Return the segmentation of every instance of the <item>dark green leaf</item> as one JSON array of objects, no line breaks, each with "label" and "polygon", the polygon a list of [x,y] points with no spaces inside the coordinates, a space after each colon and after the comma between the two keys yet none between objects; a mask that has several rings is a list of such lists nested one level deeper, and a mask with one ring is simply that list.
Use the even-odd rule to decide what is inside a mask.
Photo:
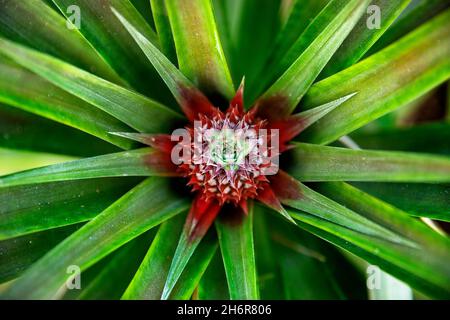
[{"label": "dark green leaf", "polygon": [[124,122],[136,130],[148,132],[166,132],[171,129],[175,121],[182,119],[180,115],[164,106],[141,95],[97,77],[62,61],[22,46],[4,39],[0,39],[0,52],[4,54],[18,63],[43,77],[55,85],[88,102]]},{"label": "dark green leaf", "polygon": [[52,228],[63,226],[90,220],[139,182],[139,179],[131,178],[108,178],[106,179],[93,179],[42,184],[0,188],[0,201],[2,205],[0,209],[0,239],[5,239]]},{"label": "dark green leaf", "polygon": [[17,277],[25,270],[37,260],[81,226],[81,224],[79,225],[68,226],[40,232],[0,241],[0,284]]},{"label": "dark green leaf", "polygon": [[351,138],[361,147],[365,149],[375,149],[390,150],[409,151],[441,154],[446,155],[450,155],[450,123],[433,123],[403,128],[383,128],[371,130],[358,130],[351,134]]},{"label": "dark green leaf", "polygon": [[389,112],[414,100],[446,80],[450,77],[450,11],[449,9],[386,49],[337,74],[332,76],[313,85],[305,97],[303,102],[303,107],[310,108],[335,99],[356,91],[358,95],[327,115],[317,123],[304,132],[301,139],[305,141],[321,144],[329,143],[344,135]]},{"label": "dark green leaf", "polygon": [[[172,260],[173,255],[174,255],[186,216],[182,214],[177,216],[162,224],[152,244],[136,274],[122,298],[125,299],[146,299],[157,300],[161,298],[163,290]],[[211,233],[204,238],[194,253],[171,293],[169,299],[189,299],[192,295],[202,275],[217,249],[217,242],[214,235]]]},{"label": "dark green leaf", "polygon": [[155,25],[161,47],[161,50],[167,58],[175,64],[177,60],[175,49],[175,45],[168,15],[165,0],[150,0],[153,18],[155,22]]},{"label": "dark green leaf", "polygon": [[399,208],[412,215],[450,222],[450,185],[446,184],[416,184],[412,183],[408,184],[404,183],[351,183],[356,187]]},{"label": "dark green leaf", "polygon": [[118,152],[119,148],[78,130],[60,124],[0,103],[0,146],[8,148],[67,155],[85,157],[109,153]]},{"label": "dark green leaf", "polygon": [[160,178],[149,178],[137,186],[92,220],[53,249],[35,264],[19,279],[13,284],[5,294],[7,298],[36,299],[48,299],[61,296],[66,288],[66,281],[71,279],[71,275],[66,272],[69,266],[76,265],[83,271],[108,254],[124,244],[167,219],[187,209],[188,203],[171,191],[166,179]]},{"label": "dark green leaf", "polygon": [[[292,112],[308,89],[332,56],[350,32],[364,12],[370,0],[332,0],[321,12],[300,37],[285,56],[279,63],[271,68],[273,75],[269,76],[270,82],[276,80],[262,96],[263,101],[270,101],[281,97],[286,100],[283,111]],[[334,98],[327,101],[335,100]]]},{"label": "dark green leaf", "polygon": [[39,0],[16,1],[14,0],[0,0],[0,35],[29,46],[35,49],[52,55],[95,74],[118,84],[124,84],[122,80],[90,45],[77,29],[69,29],[67,26],[67,20],[52,9]]}]

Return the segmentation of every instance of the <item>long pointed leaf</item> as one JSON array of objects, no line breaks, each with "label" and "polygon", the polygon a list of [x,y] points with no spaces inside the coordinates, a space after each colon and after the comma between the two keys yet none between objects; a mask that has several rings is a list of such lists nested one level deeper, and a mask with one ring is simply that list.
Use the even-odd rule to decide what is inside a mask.
[{"label": "long pointed leaf", "polygon": [[104,0],[100,1],[80,0],[53,0],[63,14],[68,18],[73,14],[67,9],[73,5],[79,6],[81,12],[80,25],[80,31],[83,35],[114,69],[124,79],[134,88],[150,97],[169,105],[173,105],[173,101],[168,93],[167,89],[159,78],[153,67],[146,59],[134,41],[109,9],[112,6],[132,23],[138,27],[139,31],[143,34],[155,44],[159,46],[157,36],[151,28],[129,0]]},{"label": "long pointed leaf", "polygon": [[125,139],[119,139],[109,134],[110,131],[127,131],[131,130],[128,126],[92,105],[68,93],[47,81],[25,69],[1,59],[0,60],[0,72],[2,76],[0,79],[0,101],[24,110],[70,126],[86,132],[125,149],[131,148],[132,144]]},{"label": "long pointed leaf", "polygon": [[[329,62],[322,72],[321,78],[332,75],[350,66],[359,61],[370,48],[383,34],[411,1],[412,0],[400,0],[396,1],[386,0],[373,0],[370,4],[370,6],[376,6],[377,10],[380,10],[380,26],[373,28],[368,27],[369,12],[361,17],[361,18]],[[377,14],[372,12],[372,15]]]},{"label": "long pointed leaf", "polygon": [[130,178],[110,179],[92,179],[76,181],[60,182],[12,187],[0,188],[0,200],[2,204],[0,211],[0,240],[40,231],[90,220],[105,209],[117,199],[139,182],[139,179]]},{"label": "long pointed leaf", "polygon": [[431,20],[386,49],[335,75],[321,81],[311,87],[302,103],[304,107],[309,108],[322,104],[349,93],[357,91],[358,95],[345,103],[337,110],[331,112],[320,121],[304,132],[301,139],[305,141],[321,144],[329,143],[344,135],[385,114],[416,99],[450,77],[450,9]]},{"label": "long pointed leaf", "polygon": [[45,299],[56,298],[62,295],[66,288],[66,283],[69,275],[65,272],[70,265],[77,265],[81,270],[85,270],[106,255],[127,242],[169,218],[187,209],[187,202],[182,198],[173,194],[169,189],[167,181],[161,178],[149,178],[133,189],[96,217],[53,249],[29,269],[5,294],[8,298],[35,299]]},{"label": "long pointed leaf", "polygon": [[216,223],[217,230],[227,279],[230,297],[233,300],[253,300],[259,298],[259,292],[257,284],[255,259],[253,239],[253,208],[250,208],[247,216],[240,210],[226,212],[222,212]]},{"label": "long pointed leaf", "polygon": [[[135,276],[121,299],[148,299],[155,300],[160,299],[171,263],[171,259],[176,249],[186,216],[184,215],[179,215],[162,224],[153,242]],[[181,275],[179,281],[170,294],[170,299],[189,299],[192,295],[202,275],[217,249],[217,241],[211,234],[202,241],[190,260],[186,268]]]},{"label": "long pointed leaf", "polygon": [[171,61],[176,64],[177,60],[175,49],[175,45],[168,15],[165,0],[150,0],[153,18],[154,20],[157,33],[161,47],[161,50],[164,54]]},{"label": "long pointed leaf", "polygon": [[154,159],[158,157],[157,151],[147,148],[131,150],[130,151],[82,159],[30,170],[9,175],[0,178],[0,187],[10,187],[10,186],[50,182],[71,180],[95,178],[105,177],[134,176],[170,175],[171,171],[164,170],[166,163],[156,163],[156,166],[152,165]]},{"label": "long pointed leaf", "polygon": [[444,298],[450,296],[450,284],[449,279],[450,269],[448,263],[450,248],[450,240],[446,237],[436,233],[421,222],[410,217],[405,213],[348,185],[334,183],[320,184],[329,190],[334,189],[330,194],[355,213],[366,218],[383,227],[390,229],[399,236],[408,238],[416,246],[394,245],[382,237],[378,238],[367,234],[354,232],[349,226],[339,226],[331,220],[324,220],[303,212],[290,212],[296,220],[302,221],[299,225],[333,243],[350,251],[376,265],[403,281],[431,296]]},{"label": "long pointed leaf", "polygon": [[412,30],[429,20],[443,11],[450,6],[449,1],[433,0],[416,0],[411,2],[410,6],[405,11],[374,45],[365,56],[369,56],[381,50],[402,37]]},{"label": "long pointed leaf", "polygon": [[64,60],[86,70],[94,73],[101,77],[118,84],[124,84],[122,80],[90,45],[76,28],[70,29],[67,26],[67,21],[51,8],[39,0],[18,1],[10,0],[2,0],[0,3],[0,34],[12,40],[16,41]]},{"label": "long pointed leaf", "polygon": [[450,184],[442,184],[388,183],[359,183],[353,182],[352,185],[368,193],[401,209],[411,215],[416,216],[423,217],[450,222]]},{"label": "long pointed leaf", "polygon": [[[363,13],[369,1],[351,0],[352,1],[332,0],[324,9],[314,21],[296,42],[280,63],[280,67],[273,67],[275,73],[282,69],[282,74],[263,95],[260,102],[268,108],[274,108],[274,100],[283,104],[279,111],[283,113],[288,113],[292,112],[320,72],[350,32]],[[274,78],[280,76],[275,74]]]},{"label": "long pointed leaf", "polygon": [[442,156],[403,152],[362,150],[352,150],[344,148],[340,148],[299,143],[292,151],[292,163],[287,171],[301,181],[370,181],[415,182],[450,182],[450,158]]},{"label": "long pointed leaf", "polygon": [[97,77],[62,61],[22,46],[4,39],[0,39],[0,51],[7,56],[24,67],[38,74],[57,86],[88,102],[124,122],[136,130],[148,132],[161,132],[170,130],[175,121],[182,119],[180,115],[156,102],[136,93]]},{"label": "long pointed leaf", "polygon": [[16,149],[84,157],[93,156],[103,154],[118,152],[119,148],[102,140],[96,138],[83,132],[15,108],[0,103],[0,146],[12,149]]},{"label": "long pointed leaf", "polygon": [[210,94],[219,93],[229,100],[234,96],[234,87],[220,41],[212,9],[211,0],[198,0],[194,1],[174,0],[167,0],[166,5],[174,37],[180,70],[203,91]]},{"label": "long pointed leaf", "polygon": [[53,229],[0,241],[0,254],[1,258],[0,271],[0,284],[18,277],[26,269],[40,258],[46,253],[72,233],[76,231],[82,224]]}]

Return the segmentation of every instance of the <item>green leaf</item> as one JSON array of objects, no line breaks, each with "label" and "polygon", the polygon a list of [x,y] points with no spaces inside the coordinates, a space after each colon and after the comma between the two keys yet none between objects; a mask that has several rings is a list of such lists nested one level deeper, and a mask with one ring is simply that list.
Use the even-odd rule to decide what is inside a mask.
[{"label": "green leaf", "polygon": [[67,155],[73,156],[86,157],[109,153],[118,152],[119,148],[78,130],[66,126],[0,103],[0,146],[8,148]]},{"label": "green leaf", "polygon": [[239,81],[245,76],[246,80],[249,85],[246,90],[245,101],[252,102],[255,98],[256,93],[253,86],[262,80],[259,74],[263,69],[281,25],[280,12],[280,1],[264,0],[245,0],[235,1],[221,0],[224,4],[229,36],[230,66],[232,70],[234,81]]},{"label": "green leaf", "polygon": [[360,150],[314,145],[310,144],[296,143],[291,153],[292,161],[287,171],[301,181],[379,181],[402,182],[450,182],[450,157],[404,152]]},{"label": "green leaf", "polygon": [[81,130],[118,146],[124,149],[130,149],[133,145],[128,141],[109,134],[108,132],[115,131],[128,131],[132,130],[128,126],[90,104],[74,96],[36,75],[21,67],[4,60],[0,58],[0,72],[2,76],[0,79],[0,101],[21,109]]},{"label": "green leaf", "polygon": [[222,212],[215,224],[217,231],[229,289],[230,298],[233,300],[255,300],[259,298],[259,292],[257,283],[255,257],[253,239],[253,208],[249,208],[248,215],[243,216],[241,211],[238,211],[236,215],[231,212]]},{"label": "green leaf", "polygon": [[450,6],[449,1],[435,0],[414,0],[404,12],[373,46],[365,56],[369,56],[381,50],[402,37],[411,31],[443,11]]},{"label": "green leaf", "polygon": [[81,227],[81,224],[53,229],[22,236],[10,239],[0,241],[0,254],[1,258],[0,271],[0,284],[16,278],[21,275],[20,274],[41,257],[59,243],[76,230]]},{"label": "green leaf", "polygon": [[62,155],[58,155],[46,153],[28,152],[30,151],[17,150],[0,148],[0,175],[4,175],[13,173],[28,169],[37,168],[37,167],[51,165],[68,161],[72,161],[78,158]]},{"label": "green leaf", "polygon": [[272,214],[268,208],[255,203],[253,210],[254,210],[254,238],[255,256],[258,280],[258,286],[260,294],[260,299],[265,300],[279,299],[284,297],[283,287],[277,257],[278,259],[277,253],[274,249],[271,237],[272,220],[279,221],[275,219],[269,220],[269,214]]},{"label": "green leaf", "polygon": [[57,182],[35,185],[28,185],[12,187],[0,187],[0,200],[2,204],[0,211],[0,240],[40,231],[90,220],[105,209],[117,199],[138,183],[139,179],[131,178],[92,179],[75,181]]},{"label": "green leaf", "polygon": [[69,279],[66,271],[68,266],[75,265],[82,271],[86,269],[114,250],[136,237],[167,219],[187,209],[188,203],[182,198],[170,191],[167,180],[162,178],[149,178],[133,189],[92,220],[53,249],[35,264],[5,292],[5,297],[27,299],[49,299],[61,296],[66,288],[65,282]]},{"label": "green leaf", "polygon": [[2,0],[0,3],[0,35],[61,59],[108,80],[123,85],[123,81],[90,45],[77,29],[68,29],[66,20],[51,8],[39,0],[18,1],[10,0]]},{"label": "green leaf", "polygon": [[77,160],[11,174],[0,178],[0,187],[8,187],[18,185],[34,184],[39,183],[60,181],[108,177],[139,176],[166,175],[167,173],[161,172],[158,167],[151,166],[151,160],[158,151],[148,148],[142,148],[129,151]]},{"label": "green leaf", "polygon": [[229,294],[223,262],[220,251],[216,251],[216,252],[208,266],[199,283],[197,289],[197,296],[194,295],[193,299],[197,298],[200,300],[230,300]]},{"label": "green leaf", "polygon": [[317,123],[304,132],[302,140],[319,144],[327,144],[377,118],[419,97],[450,77],[450,9],[428,22],[396,43],[382,51],[339,73],[321,81],[313,85],[302,102],[304,108],[310,108],[324,103],[353,92],[357,91],[358,95],[327,115]]},{"label": "green leaf", "polygon": [[185,0],[169,0],[165,2],[173,33],[180,70],[196,85],[207,94],[219,93],[229,100],[234,96],[234,87],[221,44],[214,17],[212,7],[211,0],[183,1]]},{"label": "green leaf", "polygon": [[157,33],[161,47],[161,50],[167,58],[175,64],[177,60],[174,41],[169,19],[166,6],[165,0],[150,0],[152,14],[154,20]]},{"label": "green leaf", "polygon": [[[278,65],[271,68],[274,72],[273,76],[268,78],[272,81],[280,76],[263,95],[261,99],[269,104],[274,99],[282,98],[284,101],[283,111],[289,113],[293,111],[303,96],[337,49],[348,35],[363,13],[370,0],[359,1],[361,0],[332,0],[321,12],[299,38]],[[335,100],[334,98],[327,101]]]},{"label": "green leaf", "polygon": [[321,218],[314,214],[310,214],[298,211],[290,212],[295,219],[299,220],[300,226],[317,235],[357,255],[417,289],[432,297],[448,298],[450,294],[450,285],[449,280],[450,268],[447,262],[449,258],[450,248],[450,241],[448,237],[440,235],[421,222],[410,217],[405,213],[344,183],[320,183],[318,185],[321,191],[327,190],[327,194],[342,203],[353,216],[363,217],[383,228],[388,228],[399,237],[408,239],[414,246],[392,243],[387,237],[370,235],[364,232],[356,232],[355,224],[340,225],[336,223],[334,217],[327,219]]},{"label": "green leaf", "polygon": [[277,196],[284,205],[307,212],[315,217],[333,222],[333,224],[341,226],[358,233],[367,235],[372,237],[381,238],[393,244],[406,246],[415,248],[415,244],[405,237],[392,232],[390,229],[379,225],[366,217],[359,215],[345,207],[326,197],[308,187],[292,178],[288,177],[289,181],[285,183],[285,190],[289,190],[292,192],[284,192],[284,190],[279,191]]},{"label": "green leaf", "polygon": [[0,52],[26,68],[36,73],[49,81],[55,85],[88,102],[127,124],[138,131],[143,131],[151,133],[168,131],[175,121],[182,119],[180,115],[156,102],[134,92],[97,77],[62,61],[22,46],[4,39],[0,39]]},{"label": "green leaf", "polygon": [[382,128],[366,131],[361,129],[356,131],[351,134],[351,138],[361,147],[365,149],[377,149],[388,150],[409,151],[441,154],[446,155],[450,155],[450,144],[447,142],[450,141],[450,123],[432,123],[403,128]]},{"label": "green leaf", "polygon": [[310,23],[312,23],[317,16],[321,11],[331,0],[324,0],[308,1],[296,0],[291,4],[292,8],[287,21],[282,29],[278,34],[275,41],[272,54],[269,60],[271,62],[277,62],[282,58],[306,29]]},{"label": "green leaf", "polygon": [[[162,294],[173,256],[175,252],[185,219],[187,215],[181,214],[162,224],[153,242],[135,276],[128,287],[122,298],[136,300],[142,299],[159,300]],[[171,299],[189,299],[192,295],[201,277],[217,249],[217,241],[211,232],[203,240],[191,258],[169,297]]]},{"label": "green leaf", "polygon": [[83,286],[84,278],[82,275],[82,283],[80,293],[77,298],[81,300],[119,300],[129,283],[133,277],[149,246],[154,236],[151,230],[134,239],[114,252],[112,257],[95,277],[87,285]]},{"label": "green leaf", "polygon": [[403,210],[413,216],[426,217],[437,220],[450,222],[450,184],[441,184],[387,183],[352,183],[352,185]]},{"label": "green leaf", "polygon": [[117,17],[136,41],[149,60],[154,66],[181,107],[183,105],[186,99],[184,90],[195,88],[191,81],[179,70],[178,70],[176,66],[171,63],[169,59],[165,56],[147,39],[131,24],[113,8],[111,9]]},{"label": "green leaf", "polygon": [[[364,14],[329,62],[322,72],[321,77],[322,78],[332,75],[358,62],[374,43],[378,40],[412,0],[401,0],[397,1],[385,0],[372,0],[366,14]],[[377,12],[371,11],[372,6],[376,6],[374,10],[379,10],[380,17],[380,25],[375,28],[368,28],[370,18],[374,18]]]},{"label": "green leaf", "polygon": [[280,270],[282,283],[284,290],[283,294],[286,299],[367,299],[366,287],[363,275],[356,270],[343,255],[330,245],[314,236],[306,232],[299,231],[297,227],[274,217],[268,216],[270,227],[270,237],[272,248],[276,253],[274,260]]},{"label": "green leaf", "polygon": [[144,34],[146,38],[151,40],[154,44],[159,46],[157,37],[155,33],[135,8],[129,0],[104,0],[100,1],[80,0],[53,0],[60,10],[67,18],[71,17],[73,13],[68,11],[69,6],[76,5],[80,8],[81,16],[80,31],[82,34],[107,62],[111,65],[114,70],[134,88],[150,97],[169,105],[173,105],[173,101],[168,93],[167,89],[162,82],[152,66],[147,60],[139,48],[120,23],[115,17],[109,8],[112,6],[123,16],[137,27],[140,33]]}]

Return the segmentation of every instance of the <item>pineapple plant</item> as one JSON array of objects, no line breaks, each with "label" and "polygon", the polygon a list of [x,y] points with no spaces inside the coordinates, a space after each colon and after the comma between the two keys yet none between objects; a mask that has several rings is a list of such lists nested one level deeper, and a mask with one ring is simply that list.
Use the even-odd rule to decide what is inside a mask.
[{"label": "pineapple plant", "polygon": [[2,167],[15,169],[0,177],[0,296],[5,299],[397,299],[450,298],[450,240],[446,232],[450,218],[450,136],[448,86],[450,75],[450,2],[446,0],[190,0],[0,0],[0,139]]}]

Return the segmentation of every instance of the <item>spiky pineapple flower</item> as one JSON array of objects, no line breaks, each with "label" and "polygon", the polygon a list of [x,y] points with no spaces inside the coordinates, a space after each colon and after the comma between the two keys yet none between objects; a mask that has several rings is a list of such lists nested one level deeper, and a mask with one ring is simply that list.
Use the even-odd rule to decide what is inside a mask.
[{"label": "spiky pineapple flower", "polygon": [[[450,297],[450,241],[415,218],[420,215],[449,220],[445,198],[450,177],[449,157],[361,149],[348,135],[352,135],[362,147],[398,147],[402,150],[448,152],[448,125],[405,132],[392,127],[394,140],[360,127],[405,104],[411,103],[450,77],[450,14],[448,1],[426,1],[408,12],[393,30],[388,28],[409,2],[357,0],[295,1],[123,0],[52,0],[53,8],[41,1],[0,0],[0,103],[0,134],[0,144],[73,155],[84,158],[0,177],[0,283],[17,278],[0,289],[1,297],[47,299],[64,297],[145,299],[192,298],[319,298],[366,297],[346,289],[360,286],[364,292],[366,283],[337,249],[299,229],[304,229],[381,267],[429,296]],[[367,28],[365,16],[372,1],[383,7],[381,28]],[[421,197],[390,184],[377,185],[372,182],[421,182],[412,188]],[[145,15],[152,11],[156,33],[132,4],[151,3],[151,8],[139,7]],[[68,7],[79,6],[81,22],[69,24],[77,16],[68,14]],[[74,292],[70,282],[78,277],[81,270],[81,291]],[[423,144],[402,142],[402,136],[427,139]],[[243,81],[237,90],[234,82],[246,75],[245,102]],[[337,273],[336,265],[345,270],[345,286]],[[417,16],[423,13],[428,21],[418,27]],[[343,181],[371,182],[353,186]],[[365,188],[390,204],[360,190]]]}]

